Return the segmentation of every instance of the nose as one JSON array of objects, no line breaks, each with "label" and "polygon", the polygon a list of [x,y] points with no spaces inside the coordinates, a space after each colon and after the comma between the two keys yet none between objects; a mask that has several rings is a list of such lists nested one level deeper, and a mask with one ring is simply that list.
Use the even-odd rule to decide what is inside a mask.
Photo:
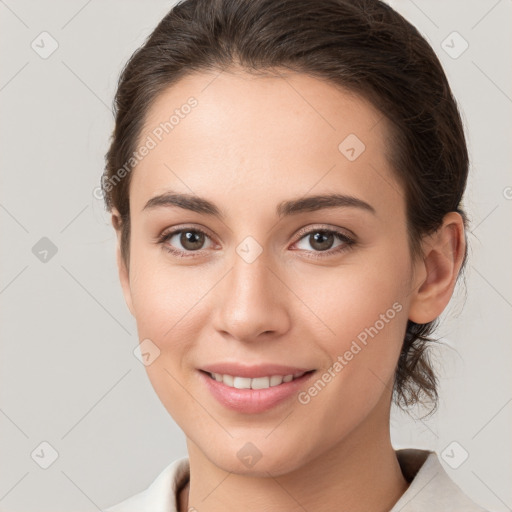
[{"label": "nose", "polygon": [[247,342],[260,340],[263,335],[265,339],[276,338],[287,332],[291,325],[289,308],[290,304],[289,291],[277,271],[269,266],[269,262],[262,254],[250,263],[235,254],[233,266],[228,274],[221,282],[215,291],[213,299],[215,304],[213,317],[214,327],[225,336],[229,335],[238,341]]}]

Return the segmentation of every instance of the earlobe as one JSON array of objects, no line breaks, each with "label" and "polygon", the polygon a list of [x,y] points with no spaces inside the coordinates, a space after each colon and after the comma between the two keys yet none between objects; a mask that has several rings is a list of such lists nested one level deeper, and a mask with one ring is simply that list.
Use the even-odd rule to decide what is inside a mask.
[{"label": "earlobe", "polygon": [[411,293],[412,297],[409,313],[409,319],[419,324],[423,324],[433,321],[440,315],[447,305],[453,293],[458,275],[464,258],[465,250],[465,243],[464,224],[461,215],[456,212],[449,212],[444,218],[441,227],[434,233],[426,237],[422,242],[423,252],[423,259],[418,264],[420,268],[417,273],[421,274],[421,281],[417,283]]},{"label": "earlobe", "polygon": [[119,278],[126,304],[132,316],[135,316],[132,301],[130,284],[129,269],[127,268],[122,256],[121,245],[122,222],[120,214],[116,208],[112,208],[112,212],[111,221],[116,233],[117,240],[116,247],[116,258]]}]

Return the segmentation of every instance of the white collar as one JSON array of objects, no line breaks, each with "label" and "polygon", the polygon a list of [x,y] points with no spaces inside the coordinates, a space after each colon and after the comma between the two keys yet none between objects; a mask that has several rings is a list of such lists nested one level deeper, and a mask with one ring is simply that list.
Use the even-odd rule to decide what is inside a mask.
[{"label": "white collar", "polygon": [[[483,508],[473,502],[451,479],[440,462],[436,452],[417,449],[395,450],[403,473],[410,484],[406,491],[395,504],[389,512],[454,512],[462,510],[466,512],[488,512]],[[188,457],[184,457],[174,461],[166,467],[162,471],[150,485],[147,489],[105,510],[105,512],[177,512],[177,492],[188,479],[190,470]]]}]

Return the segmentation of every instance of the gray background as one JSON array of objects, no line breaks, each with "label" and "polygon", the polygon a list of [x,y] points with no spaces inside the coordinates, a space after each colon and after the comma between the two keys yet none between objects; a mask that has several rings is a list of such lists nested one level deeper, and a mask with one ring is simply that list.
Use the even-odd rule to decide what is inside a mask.
[{"label": "gray background", "polygon": [[[1,74],[0,78],[1,134],[0,222],[2,232],[0,282],[0,511],[100,510],[145,488],[169,462],[186,454],[185,437],[160,403],[133,351],[137,344],[136,327],[122,296],[114,260],[115,237],[101,200],[95,196],[113,121],[110,107],[121,66],[173,4],[167,1],[53,1],[0,0]],[[440,458],[451,477],[476,501],[498,512],[512,508],[511,426],[512,422],[511,347],[512,308],[510,223],[512,206],[511,145],[511,0],[450,1],[396,0],[389,2],[427,37],[444,65],[466,125],[471,159],[471,175],[465,202],[472,221],[468,236],[471,247],[465,287],[459,287],[439,330],[444,346],[435,352],[441,383],[441,407],[433,419],[417,421],[393,409],[391,437],[396,448],[417,447],[470,457],[455,470],[446,456]],[[47,59],[39,54],[51,49],[52,40],[39,34],[46,30],[59,46]],[[40,466],[50,462],[53,449],[59,456],[46,470]],[[452,32],[457,31],[470,46],[456,58],[465,43]],[[45,236],[58,250],[51,251]]]}]

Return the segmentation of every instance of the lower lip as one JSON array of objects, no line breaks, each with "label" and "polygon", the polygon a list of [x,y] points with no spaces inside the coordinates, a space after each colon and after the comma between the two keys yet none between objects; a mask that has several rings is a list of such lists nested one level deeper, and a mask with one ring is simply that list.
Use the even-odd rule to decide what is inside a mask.
[{"label": "lower lip", "polygon": [[315,372],[311,371],[294,380],[264,389],[255,390],[251,389],[239,389],[228,386],[211,378],[209,373],[203,371],[199,371],[201,377],[213,396],[223,405],[228,408],[241,413],[260,413],[269,410],[298,392],[305,382],[310,379]]}]

